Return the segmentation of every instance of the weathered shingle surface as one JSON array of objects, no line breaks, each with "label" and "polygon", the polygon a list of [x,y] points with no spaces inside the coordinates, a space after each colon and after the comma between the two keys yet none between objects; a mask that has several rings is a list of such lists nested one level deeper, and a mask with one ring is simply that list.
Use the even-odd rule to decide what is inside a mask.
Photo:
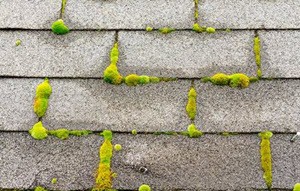
[{"label": "weathered shingle surface", "polygon": [[157,28],[165,27],[182,28],[191,28],[193,24],[194,2],[189,0],[124,0],[108,1],[100,0],[102,1],[79,0],[69,0],[66,7],[65,16],[66,21],[68,22],[71,28],[82,29],[145,29],[148,25]]},{"label": "weathered shingle surface", "polygon": [[58,19],[61,8],[61,0],[12,0],[14,1],[8,0],[0,0],[0,28],[12,28],[35,29],[47,29],[51,27],[51,24],[54,20]]},{"label": "weathered shingle surface", "polygon": [[[122,144],[123,149],[118,152],[114,151],[111,166],[117,177],[113,179],[113,187],[119,190],[136,191],[141,184],[149,184],[153,191],[209,191],[213,190],[232,191],[251,191],[266,190],[261,164],[259,131],[271,130],[274,134],[270,141],[273,179],[272,190],[281,191],[291,190],[300,179],[300,137],[290,140],[300,129],[300,45],[300,0],[248,0],[199,0],[199,6],[192,0],[68,0],[62,15],[62,0],[1,0],[0,8],[0,190],[15,189],[27,190],[42,186],[50,190],[88,190],[95,186],[100,157],[99,149],[104,139],[99,133],[106,129],[113,131],[112,144]],[[160,77],[164,82],[129,87],[125,84],[113,85],[105,82],[104,71],[110,63],[110,50],[117,41],[119,49],[118,70],[123,77],[134,74]],[[260,73],[260,66],[263,78],[244,89],[203,83],[204,76],[211,76],[219,72],[228,74],[243,73],[253,77]],[[64,128],[71,130],[92,130],[92,135],[61,140],[49,135],[45,140],[35,140],[27,131],[40,120],[48,130]],[[45,116],[38,118],[32,109],[37,86],[47,76],[53,89]],[[185,111],[191,86],[197,91],[195,120],[191,120]],[[61,17],[72,32],[65,35],[56,35],[51,32],[51,23]],[[191,27],[196,23],[217,28],[214,34],[194,32]],[[187,128],[192,123],[205,134],[200,138],[191,138],[186,135]],[[261,58],[254,53],[254,39],[257,35],[260,40]],[[169,34],[161,34],[157,29],[162,27],[171,27],[177,30]],[[147,26],[155,28],[150,32],[145,31]],[[199,18],[195,19],[195,10],[199,10]],[[52,178],[57,178],[57,184],[51,184]],[[131,134],[133,129],[137,131],[137,135]],[[113,52],[114,61],[117,54]],[[16,45],[18,38],[21,43]]]},{"label": "weathered shingle surface", "polygon": [[211,26],[218,28],[250,29],[262,29],[266,28],[271,29],[300,28],[300,0],[280,0],[272,1],[250,0],[201,0],[199,7],[200,22],[202,25]]}]

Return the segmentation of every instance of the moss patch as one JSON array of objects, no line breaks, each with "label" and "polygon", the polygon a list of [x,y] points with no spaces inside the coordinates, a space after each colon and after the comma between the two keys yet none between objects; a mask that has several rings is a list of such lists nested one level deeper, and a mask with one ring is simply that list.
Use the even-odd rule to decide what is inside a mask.
[{"label": "moss patch", "polygon": [[211,33],[215,33],[215,28],[211,27],[200,26],[198,23],[196,23],[194,24],[192,30],[193,28],[193,31],[200,33],[204,32]]},{"label": "moss patch", "polygon": [[149,32],[153,31],[153,28],[149,26],[147,26],[146,29],[147,32]]},{"label": "moss patch", "polygon": [[267,131],[259,133],[259,137],[261,138],[260,149],[261,161],[261,165],[264,172],[263,177],[268,188],[270,190],[272,186],[272,159],[270,142],[270,138],[271,138],[273,134],[269,131]]},{"label": "moss patch", "polygon": [[191,138],[197,138],[202,136],[203,134],[203,132],[197,129],[197,127],[193,124],[192,124],[188,126],[187,132],[183,133],[186,135],[190,137]]},{"label": "moss patch", "polygon": [[34,125],[29,131],[30,135],[35,139],[40,140],[47,138],[48,134],[47,133],[47,129],[43,127],[43,125],[41,121],[40,121]]},{"label": "moss patch", "polygon": [[112,138],[112,132],[107,130],[106,130],[101,133],[103,135],[104,139],[104,141],[100,148],[100,161],[97,173],[96,180],[96,184],[94,188],[92,189],[95,191],[104,191],[112,189],[112,174],[110,166],[111,166],[111,160],[113,153],[113,146],[111,142]]},{"label": "moss patch", "polygon": [[253,82],[258,80],[255,78],[251,78],[244,74],[240,73],[236,73],[231,75],[227,75],[223,73],[218,73],[210,77],[206,77],[201,80],[204,82],[210,82],[215,85],[227,85],[234,88],[246,88],[251,84],[249,83]]},{"label": "moss patch", "polygon": [[160,28],[159,31],[160,32],[163,34],[167,34],[172,32],[176,30],[175,29],[167,27],[162,27],[164,28]]},{"label": "moss patch", "polygon": [[260,78],[262,77],[261,66],[261,49],[260,40],[258,36],[254,38],[254,48],[255,60],[257,67],[257,77]]},{"label": "moss patch", "polygon": [[123,79],[123,78],[118,71],[117,64],[119,56],[118,43],[117,44],[116,42],[111,50],[110,55],[110,62],[111,62],[109,66],[104,70],[104,81],[108,83],[117,85],[122,83]]},{"label": "moss patch", "polygon": [[34,111],[38,117],[42,117],[45,114],[48,107],[49,98],[52,92],[52,88],[50,84],[48,79],[46,78],[42,83],[37,86],[36,91],[36,95],[34,101],[34,106],[33,104]]},{"label": "moss patch", "polygon": [[68,33],[69,32],[69,28],[67,27],[62,19],[58,19],[57,21],[53,22],[51,28],[53,33],[57,34],[58,35],[63,35]]},{"label": "moss patch", "polygon": [[116,144],[115,146],[114,144],[114,148],[117,152],[118,151],[122,150],[122,146],[120,144]]},{"label": "moss patch", "polygon": [[144,184],[139,187],[139,191],[151,191],[151,189],[149,185]]},{"label": "moss patch", "polygon": [[21,45],[21,40],[19,39],[17,39],[15,43],[16,47],[17,46]]},{"label": "moss patch", "polygon": [[296,183],[294,186],[293,191],[300,191],[300,183]]},{"label": "moss patch", "polygon": [[186,106],[186,111],[190,119],[193,120],[195,119],[197,107],[197,103],[196,98],[197,98],[197,94],[196,90],[192,87],[191,87],[188,94],[188,102]]},{"label": "moss patch", "polygon": [[40,186],[38,186],[33,190],[36,191],[46,191],[48,190]]}]

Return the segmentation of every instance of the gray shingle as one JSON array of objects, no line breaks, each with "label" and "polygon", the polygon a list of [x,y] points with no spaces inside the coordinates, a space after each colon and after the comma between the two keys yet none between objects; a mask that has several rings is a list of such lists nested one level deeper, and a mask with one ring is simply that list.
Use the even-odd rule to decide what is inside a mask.
[{"label": "gray shingle", "polygon": [[263,76],[267,77],[296,78],[300,78],[300,31],[263,31],[259,33],[262,44],[261,51],[262,49],[262,66]]},{"label": "gray shingle", "polygon": [[65,21],[70,28],[83,29],[117,29],[121,28],[132,29],[145,29],[147,25],[158,28],[167,26],[175,28],[192,28],[193,22],[193,17],[194,5],[193,1],[187,0],[127,0],[105,1],[73,0],[69,0],[66,7],[65,14]]},{"label": "gray shingle", "polygon": [[125,85],[116,86],[105,83],[100,80],[50,80],[53,90],[50,100],[48,111],[42,121],[47,128],[61,128],[98,130],[109,129],[116,131],[130,131],[134,129],[138,131],[146,131],[150,132],[159,131],[181,131],[185,129],[189,123],[188,117],[186,115],[185,108],[187,93],[190,85],[190,81],[163,82],[158,84],[151,84],[143,86],[133,87],[129,87]]},{"label": "gray shingle", "polygon": [[[94,175],[98,166],[99,160],[99,150],[102,140],[101,136],[93,135],[86,137],[71,137],[67,140],[62,141],[54,137],[48,137],[47,139],[38,141],[31,138],[29,134],[25,133],[5,133],[3,131],[0,135],[0,170],[0,188],[29,189],[38,185],[57,190],[82,190],[93,187],[95,180]],[[51,184],[52,178],[57,178],[57,184]]]},{"label": "gray shingle", "polygon": [[174,32],[167,35],[163,35],[158,33],[136,32],[119,32],[120,52],[119,69],[124,74],[134,73],[161,76],[189,78],[212,75],[220,71],[229,73],[242,72],[255,76],[256,66],[254,59],[253,46],[253,40],[254,34],[249,31],[243,31],[241,32],[219,32],[215,34],[200,34],[193,32]]},{"label": "gray shingle", "polygon": [[300,0],[282,0],[272,1],[250,0],[204,0],[200,1],[199,10],[199,20],[202,25],[212,26],[218,28],[274,28],[278,29],[287,28],[300,28]]},{"label": "gray shingle", "polygon": [[[2,31],[0,34],[0,55],[1,59],[0,66],[0,75],[17,76],[31,76],[54,77],[98,77],[102,76],[103,71],[109,62],[109,52],[114,43],[114,32],[72,32],[63,36],[56,35],[51,32],[41,31],[16,31],[12,32],[8,31]],[[18,38],[22,41],[21,45],[17,46],[14,44]]]},{"label": "gray shingle", "polygon": [[8,79],[2,78],[0,81],[0,130],[14,130],[29,129],[33,124],[37,122],[38,119],[35,114],[33,110],[33,104],[35,93],[35,87],[43,80],[34,79],[36,80],[30,79],[25,80],[23,79]]},{"label": "gray shingle", "polygon": [[60,13],[61,5],[61,0],[13,0],[15,1],[7,0],[2,0],[0,3],[0,28],[14,28],[37,29],[50,29],[52,22],[58,19]]},{"label": "gray shingle", "polygon": [[282,132],[292,132],[299,131],[300,95],[300,80],[274,80],[272,81],[262,81],[251,84],[249,88],[243,89],[235,89],[228,87],[222,87],[209,84],[203,84],[196,81],[196,89],[198,93],[198,116],[196,116],[196,124],[202,131],[217,132],[229,131],[238,132],[256,132],[266,130],[272,130]]}]

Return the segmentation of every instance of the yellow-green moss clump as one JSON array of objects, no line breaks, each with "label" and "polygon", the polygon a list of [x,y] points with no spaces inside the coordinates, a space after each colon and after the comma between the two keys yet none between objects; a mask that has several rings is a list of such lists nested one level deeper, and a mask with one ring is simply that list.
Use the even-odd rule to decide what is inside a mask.
[{"label": "yellow-green moss clump", "polygon": [[137,135],[137,130],[134,129],[131,131],[132,135]]},{"label": "yellow-green moss clump", "polygon": [[215,28],[211,27],[200,26],[198,23],[196,23],[193,25],[193,29],[194,31],[199,33],[204,32],[211,33],[215,33]]},{"label": "yellow-green moss clump", "polygon": [[58,21],[53,22],[52,27],[51,25],[52,32],[58,35],[68,34],[67,33],[69,32],[69,28],[65,25],[63,20],[61,19],[56,20]]},{"label": "yellow-green moss clump", "polygon": [[194,120],[196,115],[197,104],[196,102],[197,94],[196,90],[192,87],[193,88],[190,88],[188,95],[188,102],[186,106],[186,111],[188,115],[191,120]]},{"label": "yellow-green moss clump", "polygon": [[125,81],[126,85],[130,86],[134,86],[139,85],[137,84],[144,85],[150,83],[150,77],[148,76],[142,75],[140,76],[135,74],[131,74],[125,77]]},{"label": "yellow-green moss clump", "polygon": [[113,152],[113,146],[111,142],[112,138],[112,132],[108,130],[106,130],[102,132],[103,138],[104,136],[104,141],[100,148],[100,162],[97,173],[96,180],[96,184],[93,190],[94,191],[102,191],[111,190],[112,186],[112,178],[113,173],[111,171],[111,160]]},{"label": "yellow-green moss clump", "polygon": [[36,191],[48,191],[46,189],[40,186],[38,186],[33,190]]},{"label": "yellow-green moss clump", "polygon": [[42,83],[37,86],[36,91],[36,95],[34,101],[34,111],[38,117],[42,117],[45,114],[48,107],[48,101],[50,96],[52,92],[52,88],[50,84],[49,85],[49,80],[46,78]]},{"label": "yellow-green moss clump", "polygon": [[300,183],[296,183],[294,186],[293,191],[300,191]]},{"label": "yellow-green moss clump", "polygon": [[251,82],[257,81],[257,79],[255,78],[251,78],[244,74],[240,73],[236,73],[231,75],[227,75],[223,73],[218,73],[211,77],[207,77],[203,79],[203,82],[208,82],[208,81],[216,85],[229,85],[230,87],[237,88],[247,88]]},{"label": "yellow-green moss clump", "polygon": [[197,127],[193,124],[192,124],[188,126],[187,135],[191,138],[197,138],[202,136],[203,134],[203,132],[197,129]]},{"label": "yellow-green moss clump", "polygon": [[50,130],[49,129],[48,134],[51,135],[55,136],[60,139],[63,140],[68,139],[69,137],[69,135],[78,136],[84,136],[92,133],[92,131],[86,130],[70,130],[62,128],[62,129]]},{"label": "yellow-green moss clump", "polygon": [[144,184],[139,187],[139,191],[151,191],[151,189],[149,185]]},{"label": "yellow-green moss clump", "polygon": [[147,26],[146,29],[147,32],[149,32],[153,31],[153,28],[149,26]]},{"label": "yellow-green moss clump", "polygon": [[111,62],[109,66],[105,69],[104,74],[104,81],[108,83],[117,85],[122,83],[123,82],[123,78],[118,71],[117,64],[119,55],[118,44],[119,43],[115,43],[112,49],[111,48],[110,57],[110,62]]},{"label": "yellow-green moss clump", "polygon": [[115,146],[114,144],[114,148],[117,152],[118,151],[122,150],[122,146],[120,144],[116,144]]},{"label": "yellow-green moss clump", "polygon": [[262,77],[261,66],[261,55],[260,50],[261,52],[260,48],[261,50],[260,45],[260,40],[258,36],[254,38],[254,47],[255,59],[258,70],[257,68],[257,77],[260,78]]},{"label": "yellow-green moss clump", "polygon": [[41,121],[40,121],[34,125],[29,131],[30,135],[35,139],[40,140],[47,138],[48,135],[47,130],[47,129],[43,127],[43,125]]},{"label": "yellow-green moss clump", "polygon": [[16,43],[16,47],[17,46],[21,45],[21,40],[19,39],[17,39],[15,45]]},{"label": "yellow-green moss clump", "polygon": [[270,138],[271,138],[273,134],[269,131],[267,131],[259,133],[259,137],[261,138],[260,149],[261,161],[261,165],[264,172],[263,177],[268,188],[270,190],[272,186],[272,159],[270,142]]},{"label": "yellow-green moss clump", "polygon": [[175,29],[167,27],[163,27],[165,28],[160,28],[159,31],[160,32],[163,34],[167,34],[172,32],[176,30]]},{"label": "yellow-green moss clump", "polygon": [[52,184],[56,184],[57,182],[57,178],[53,178],[51,181]]}]

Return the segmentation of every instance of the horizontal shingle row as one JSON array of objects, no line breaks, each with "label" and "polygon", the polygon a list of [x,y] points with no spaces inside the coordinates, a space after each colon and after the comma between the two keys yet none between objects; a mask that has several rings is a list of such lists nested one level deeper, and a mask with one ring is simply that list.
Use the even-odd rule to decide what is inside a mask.
[{"label": "horizontal shingle row", "polygon": [[[180,80],[172,82],[164,82],[142,86],[130,87],[124,85],[116,86],[105,83],[101,80],[57,79],[50,79],[53,91],[49,101],[49,108],[42,120],[45,126],[50,129],[64,128],[96,130],[110,129],[114,131],[129,132],[134,129],[144,132],[169,131],[184,131],[190,123],[185,110],[188,90],[191,84],[191,80]],[[195,120],[197,127],[206,132],[222,132],[226,131],[241,132],[256,132],[267,130],[282,132],[299,132],[300,94],[299,80],[284,80],[262,81],[252,84],[246,89],[235,89],[228,87],[222,87],[209,84],[204,84],[197,80],[195,86],[198,93],[197,105],[199,110]],[[42,81],[38,79],[0,79],[0,98],[4,101],[0,102],[1,130],[29,130],[37,120],[32,107],[36,85]]]},{"label": "horizontal shingle row", "polygon": [[[249,31],[219,32],[215,34],[199,34],[192,32],[174,32],[168,35],[162,35],[156,32],[149,33],[143,32],[128,32],[124,31],[119,33],[119,45],[120,49],[119,66],[120,71],[123,75],[133,73],[166,77],[193,78],[199,78],[205,76],[212,75],[218,72],[230,73],[241,72],[251,75],[255,75],[256,65],[254,60],[253,45],[254,33]],[[97,78],[102,77],[104,69],[109,65],[109,52],[115,40],[115,32],[72,32],[64,36],[58,36],[46,31],[2,31],[0,34],[0,75],[4,76],[45,77],[88,77]],[[300,78],[299,57],[300,31],[282,31],[278,32],[270,31],[259,32],[261,40],[262,64],[263,77],[284,78]],[[17,39],[22,41],[21,46],[14,46]]]},{"label": "horizontal shingle row", "polygon": [[[256,135],[239,135],[226,137],[219,135],[206,135],[198,139],[193,139],[181,136],[136,135],[124,134],[114,134],[113,143],[122,145],[123,149],[118,152],[114,152],[112,162],[112,170],[119,175],[113,180],[116,189],[137,190],[138,186],[144,183],[149,184],[155,190],[246,190],[266,188],[263,180],[260,162],[260,138]],[[21,188],[25,189],[32,188],[38,185],[53,189],[68,190],[88,189],[94,185],[95,175],[99,160],[98,149],[103,139],[97,135],[91,135],[87,137],[72,137],[63,141],[53,137],[49,137],[45,140],[37,141],[25,133],[7,133],[1,132],[0,137],[1,175],[0,188]],[[291,134],[275,135],[271,138],[271,146],[273,162],[273,188],[291,189],[300,177],[298,158],[300,149],[298,141],[293,143],[289,141]],[[57,184],[51,184],[52,178],[57,178]],[[146,168],[148,172],[141,172],[141,168]]]},{"label": "horizontal shingle row", "polygon": [[[157,28],[168,26],[175,28],[192,28],[194,17],[194,0],[123,0],[109,1],[101,0],[97,1],[81,0],[68,0],[65,10],[64,21],[73,29],[145,29],[148,25]],[[252,28],[259,29],[270,28],[274,29],[295,28],[300,29],[300,0],[286,0],[268,1],[252,0],[248,1],[244,0],[201,0],[198,7],[199,11],[199,20],[200,24],[220,28],[227,28],[244,29]],[[3,0],[0,5],[0,28],[15,28],[38,29],[50,29],[51,23],[59,17],[61,6],[61,0],[49,1],[51,0],[33,1],[28,1],[16,0],[12,2],[8,0]]]}]

